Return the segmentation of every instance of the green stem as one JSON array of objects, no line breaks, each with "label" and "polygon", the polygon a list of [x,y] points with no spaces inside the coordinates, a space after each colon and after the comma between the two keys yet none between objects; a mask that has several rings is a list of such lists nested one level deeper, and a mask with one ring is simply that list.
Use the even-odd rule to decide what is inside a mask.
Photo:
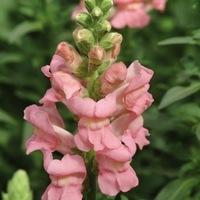
[{"label": "green stem", "polygon": [[90,199],[95,200],[96,200],[96,194],[97,190],[96,185],[96,165],[95,154],[93,150],[91,150],[91,151],[85,154],[84,159],[85,157],[85,161],[87,172],[87,178],[85,182],[84,196],[83,199],[86,200]]}]

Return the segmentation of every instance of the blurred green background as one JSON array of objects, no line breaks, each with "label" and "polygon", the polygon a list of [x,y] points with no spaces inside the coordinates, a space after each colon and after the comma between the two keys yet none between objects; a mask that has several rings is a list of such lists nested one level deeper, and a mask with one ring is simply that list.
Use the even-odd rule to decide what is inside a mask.
[{"label": "blurred green background", "polygon": [[[134,156],[132,164],[140,180],[139,186],[124,194],[129,200],[200,200],[200,86],[200,2],[196,0],[168,0],[165,12],[161,13],[155,10],[150,12],[152,19],[150,25],[142,29],[133,29],[127,28],[117,31],[121,33],[124,38],[120,55],[118,59],[129,65],[135,60],[139,60],[141,64],[154,70],[154,76],[151,82],[150,91],[153,95],[155,100],[152,106],[144,113],[145,125],[150,131],[151,135],[148,140],[152,143]],[[34,193],[34,199],[38,200],[49,183],[48,175],[44,172],[41,152],[35,152],[27,156],[25,152],[24,143],[32,132],[32,127],[23,120],[23,109],[32,104],[36,104],[50,86],[49,81],[42,73],[40,68],[49,63],[58,43],[64,40],[73,45],[72,32],[76,27],[76,23],[70,20],[72,11],[79,1],[55,0],[0,0],[0,7],[0,191],[5,191],[7,182],[18,168],[25,169],[29,174],[31,187]],[[73,131],[74,125],[69,113],[63,111],[67,129]]]}]

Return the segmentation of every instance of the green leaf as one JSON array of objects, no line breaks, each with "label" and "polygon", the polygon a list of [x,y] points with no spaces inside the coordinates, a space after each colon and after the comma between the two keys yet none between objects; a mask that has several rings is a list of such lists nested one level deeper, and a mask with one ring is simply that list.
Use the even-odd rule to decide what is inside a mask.
[{"label": "green leaf", "polygon": [[200,29],[197,29],[193,31],[193,37],[196,39],[200,39]]},{"label": "green leaf", "polygon": [[27,173],[23,170],[19,169],[21,170],[16,171],[13,176],[11,180],[8,183],[7,189],[7,193],[8,194],[4,193],[2,195],[3,200],[31,200],[33,199],[31,189],[30,191],[29,180]]},{"label": "green leaf", "polygon": [[193,37],[187,36],[183,37],[175,37],[163,40],[159,42],[158,41],[158,45],[167,45],[182,44],[189,44],[196,45],[200,45],[200,42],[196,41]]},{"label": "green leaf", "polygon": [[16,121],[8,114],[4,111],[0,109],[0,121],[8,123],[14,125],[16,125]]},{"label": "green leaf", "polygon": [[21,37],[31,32],[38,31],[42,29],[42,24],[39,22],[34,22],[27,21],[23,22],[17,25],[12,31],[9,36],[9,41],[10,43],[14,43],[18,41]]},{"label": "green leaf", "polygon": [[21,61],[22,59],[22,55],[15,53],[10,53],[12,52],[8,53],[9,52],[5,53],[0,53],[0,65],[1,63],[0,67],[4,65],[1,64],[10,63],[17,63]]},{"label": "green leaf", "polygon": [[195,93],[200,90],[200,83],[194,83],[187,87],[177,86],[176,86],[168,90],[165,94],[161,101],[159,107],[158,105],[158,109],[162,109],[171,104],[188,96],[194,93]]},{"label": "green leaf", "polygon": [[155,200],[178,200],[178,199],[182,200],[186,200],[189,196],[193,187],[197,184],[198,184],[199,180],[196,178],[189,178],[185,180],[178,179],[171,182],[165,187],[161,190],[161,191],[157,196]]}]

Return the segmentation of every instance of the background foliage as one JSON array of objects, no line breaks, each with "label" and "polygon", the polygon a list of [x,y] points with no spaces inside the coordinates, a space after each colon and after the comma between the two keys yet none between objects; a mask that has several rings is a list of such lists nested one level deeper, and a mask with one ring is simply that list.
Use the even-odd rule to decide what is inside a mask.
[{"label": "background foliage", "polygon": [[[200,4],[198,0],[168,0],[165,13],[154,11],[150,12],[152,19],[150,25],[143,29],[131,29],[127,28],[118,31],[123,35],[124,39],[119,59],[128,65],[134,60],[138,60],[145,66],[154,70],[155,74],[151,83],[150,91],[153,95],[155,100],[153,105],[144,115],[145,125],[150,131],[151,135],[149,139],[151,144],[142,151],[138,151],[134,157],[132,164],[139,177],[140,183],[138,187],[122,195],[118,195],[115,199],[146,200],[162,200],[166,199],[175,200],[200,200],[200,194],[200,100],[199,96],[200,86]],[[55,0],[0,0],[0,97],[1,101],[0,108],[0,191],[5,191],[7,182],[18,168],[26,170],[30,177],[31,185],[34,195],[34,199],[38,200],[50,181],[43,169],[41,153],[37,152],[27,156],[25,152],[24,142],[32,132],[32,127],[23,120],[23,109],[31,104],[38,104],[38,100],[43,96],[45,91],[50,87],[48,80],[41,73],[40,68],[49,63],[58,43],[64,40],[73,44],[72,33],[76,26],[70,18],[73,9],[79,1]],[[70,119],[70,114],[64,111],[62,116],[65,120],[67,129],[73,131],[75,126]]]}]

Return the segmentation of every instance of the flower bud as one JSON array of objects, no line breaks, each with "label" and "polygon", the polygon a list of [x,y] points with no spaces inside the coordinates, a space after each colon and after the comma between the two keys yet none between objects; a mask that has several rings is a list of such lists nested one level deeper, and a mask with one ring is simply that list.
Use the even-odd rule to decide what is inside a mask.
[{"label": "flower bud", "polygon": [[107,51],[111,49],[112,47],[113,49],[114,44],[117,43],[121,44],[122,40],[123,39],[121,34],[114,32],[110,32],[112,33],[108,33],[101,38],[100,45],[101,46]]},{"label": "flower bud", "polygon": [[95,28],[95,31],[99,34],[105,34],[105,33],[110,31],[112,27],[111,26],[110,22],[106,21],[108,20],[104,20],[102,21],[98,24],[97,25]]},{"label": "flower bud", "polygon": [[96,1],[94,0],[85,0],[85,6],[89,13],[90,12],[91,12],[96,5]]},{"label": "flower bud", "polygon": [[101,91],[104,95],[106,95],[116,89],[125,79],[127,74],[127,70],[125,64],[121,62],[111,65],[108,69],[107,69],[101,77],[100,79]]},{"label": "flower bud", "polygon": [[104,14],[105,13],[108,11],[109,11],[109,10],[113,5],[113,1],[111,0],[103,0],[100,5],[100,7]]},{"label": "flower bud", "polygon": [[60,56],[64,58],[66,62],[66,64],[70,72],[73,73],[77,72],[77,68],[81,65],[82,65],[83,62],[81,57],[74,47],[71,45],[70,45],[66,42],[62,42],[58,44],[57,48],[55,53]]},{"label": "flower bud", "polygon": [[76,17],[76,22],[81,25],[85,28],[91,27],[93,23],[93,21],[91,17],[88,13],[82,12],[81,12],[77,14]]},{"label": "flower bud", "polygon": [[111,63],[115,61],[116,60],[118,55],[119,55],[121,47],[121,44],[119,43],[115,43],[113,46],[113,48],[107,52],[106,60],[107,59],[109,59]]},{"label": "flower bud", "polygon": [[73,36],[77,45],[78,48],[80,52],[84,54],[85,55],[87,55],[90,50],[93,46],[95,41],[94,37],[91,31],[87,29],[83,29],[79,28],[77,29],[73,32]]},{"label": "flower bud", "polygon": [[89,62],[95,65],[99,65],[105,57],[106,56],[106,52],[105,51],[102,47],[96,46],[94,46],[90,51],[88,55],[89,59]]},{"label": "flower bud", "polygon": [[103,12],[101,10],[98,6],[95,6],[91,13],[91,15],[95,18],[101,18],[99,17],[103,16]]}]

